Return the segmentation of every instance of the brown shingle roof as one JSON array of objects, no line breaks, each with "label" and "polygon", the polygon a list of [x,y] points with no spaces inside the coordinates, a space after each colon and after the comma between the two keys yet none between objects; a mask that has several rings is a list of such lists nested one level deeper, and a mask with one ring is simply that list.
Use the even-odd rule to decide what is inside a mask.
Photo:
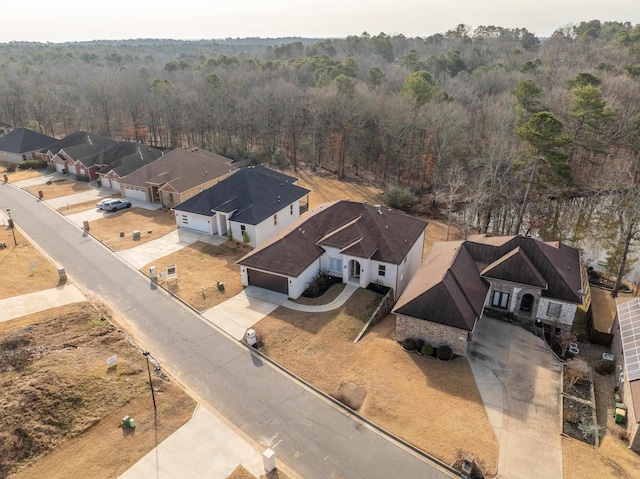
[{"label": "brown shingle roof", "polygon": [[149,184],[162,185],[169,183],[175,192],[183,192],[214,179],[221,177],[238,169],[231,165],[231,160],[220,155],[201,149],[192,151],[178,148],[162,156],[156,160],[140,168],[121,179],[122,184],[145,187]]},{"label": "brown shingle roof", "polygon": [[398,211],[350,201],[340,201],[322,205],[314,210],[268,242],[242,258],[237,264],[294,277],[297,276],[326,251],[321,246],[335,247],[350,255],[393,264],[400,264],[426,227],[426,222]]}]

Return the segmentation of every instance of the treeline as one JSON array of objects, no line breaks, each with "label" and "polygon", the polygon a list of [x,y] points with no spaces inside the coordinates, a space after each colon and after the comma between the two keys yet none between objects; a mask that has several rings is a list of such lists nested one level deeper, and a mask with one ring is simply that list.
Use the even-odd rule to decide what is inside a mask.
[{"label": "treeline", "polygon": [[463,219],[473,227],[505,233],[526,230],[530,210],[540,198],[585,194],[603,189],[608,173],[637,167],[640,144],[640,24],[592,21],[559,29],[549,38],[540,40],[526,29],[460,25],[442,34],[416,38],[365,33],[341,39],[291,39],[278,43],[258,39],[215,41],[132,40],[58,44],[14,43],[0,45],[0,120],[59,137],[81,128],[114,138],[125,138],[163,147],[198,146],[231,157],[283,167],[325,169],[342,178],[360,178],[385,188],[394,184],[408,189],[423,201],[450,213],[464,209]]}]

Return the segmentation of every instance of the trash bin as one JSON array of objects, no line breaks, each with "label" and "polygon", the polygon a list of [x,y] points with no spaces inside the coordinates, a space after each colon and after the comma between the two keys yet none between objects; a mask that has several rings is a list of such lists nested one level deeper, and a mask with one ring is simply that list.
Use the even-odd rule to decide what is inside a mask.
[{"label": "trash bin", "polygon": [[246,332],[246,341],[248,345],[253,346],[256,344],[256,333],[254,329],[248,329]]},{"label": "trash bin", "polygon": [[626,418],[627,408],[625,404],[621,403],[615,403],[615,407],[614,412],[615,422],[618,424],[622,424],[625,422]]}]

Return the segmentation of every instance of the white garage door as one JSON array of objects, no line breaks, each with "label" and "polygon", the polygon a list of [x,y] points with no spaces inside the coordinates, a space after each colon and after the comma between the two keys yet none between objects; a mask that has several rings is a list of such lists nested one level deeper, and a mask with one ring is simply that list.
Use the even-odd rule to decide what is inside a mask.
[{"label": "white garage door", "polygon": [[75,165],[69,165],[69,173],[75,175],[77,173],[77,169]]},{"label": "white garage door", "polygon": [[119,191],[120,190],[120,186],[118,181],[114,179],[110,179],[111,189]]},{"label": "white garage door", "polygon": [[205,233],[210,234],[210,224],[211,218],[199,215],[192,214],[183,212],[177,212],[176,220],[178,221],[178,225],[182,228],[186,228],[192,230]]},{"label": "white garage door", "polygon": [[142,189],[137,189],[125,187],[124,189],[123,187],[123,192],[124,196],[128,198],[135,199],[143,201],[147,201],[146,192],[146,190]]},{"label": "white garage door", "polygon": [[62,172],[65,167],[65,165],[60,163],[56,163],[56,171],[58,172]]}]

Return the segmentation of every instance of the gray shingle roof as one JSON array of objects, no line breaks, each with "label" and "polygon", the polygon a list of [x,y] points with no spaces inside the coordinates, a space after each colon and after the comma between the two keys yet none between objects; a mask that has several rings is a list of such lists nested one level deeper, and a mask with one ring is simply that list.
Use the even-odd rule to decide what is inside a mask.
[{"label": "gray shingle roof", "polygon": [[76,160],[92,155],[108,148],[117,142],[116,141],[87,131],[77,131],[57,141],[50,146],[41,150],[44,153],[51,151],[54,155],[58,153],[62,150],[75,161]]},{"label": "gray shingle roof", "polygon": [[56,142],[55,138],[44,135],[34,131],[23,128],[17,128],[4,136],[0,137],[0,151],[2,151],[19,154],[40,150]]},{"label": "gray shingle roof", "polygon": [[88,167],[95,165],[109,165],[99,171],[102,173],[106,173],[117,168],[117,172],[121,177],[149,163],[162,156],[162,151],[146,145],[135,142],[123,141],[119,141],[106,149],[79,160],[83,164]]},{"label": "gray shingle roof", "polygon": [[295,278],[325,252],[323,246],[335,247],[348,254],[392,264],[400,264],[427,226],[427,222],[395,210],[349,201],[340,201],[319,206],[275,237],[268,243],[256,249],[241,259],[237,264],[290,276]]},{"label": "gray shingle roof", "polygon": [[293,184],[297,179],[272,170],[262,166],[256,166],[239,170],[223,180],[182,203],[173,209],[212,217],[212,210],[228,213],[235,211],[231,219],[237,222],[253,225],[257,225],[283,208],[307,195],[311,191]]}]

